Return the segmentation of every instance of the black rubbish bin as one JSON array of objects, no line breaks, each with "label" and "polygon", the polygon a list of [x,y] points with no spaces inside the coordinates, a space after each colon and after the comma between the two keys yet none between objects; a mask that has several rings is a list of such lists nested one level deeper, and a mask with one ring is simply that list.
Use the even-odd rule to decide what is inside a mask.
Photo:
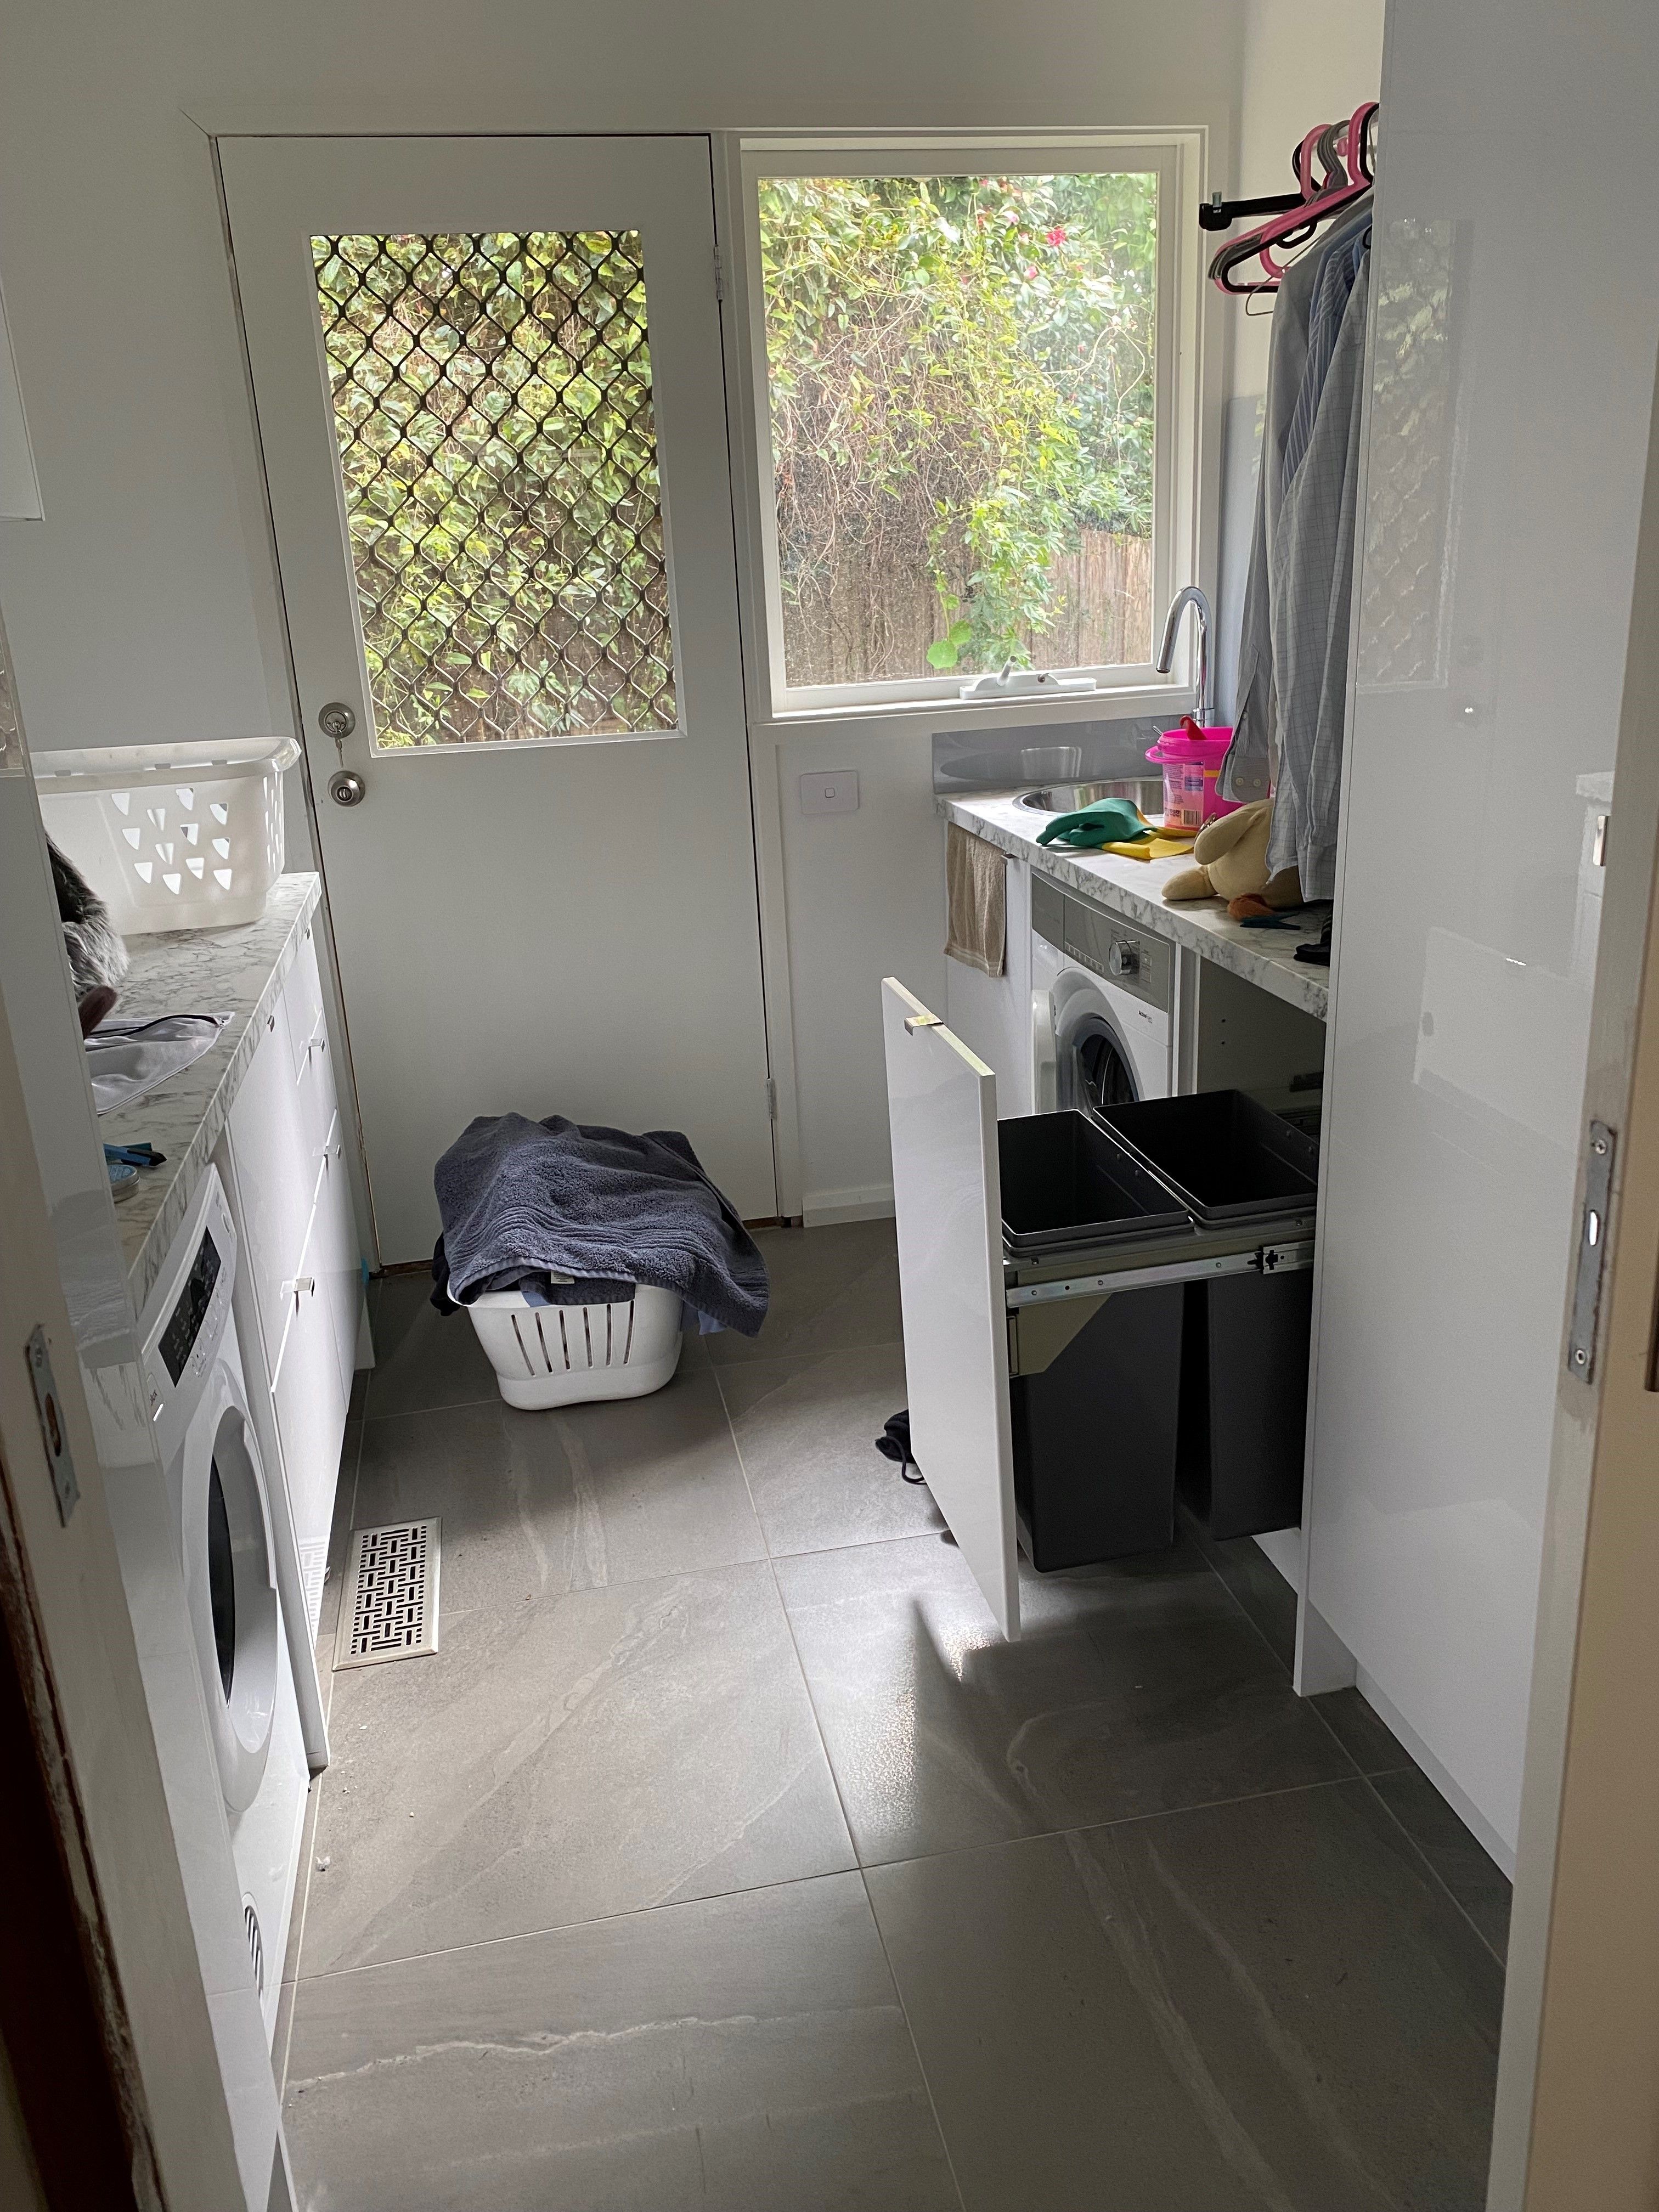
[{"label": "black rubbish bin", "polygon": [[[1182,1501],[1213,1537],[1223,1540],[1296,1525],[1301,1514],[1311,1307],[1311,1273],[1305,1267],[1280,1274],[1265,1272],[1186,1285],[1179,1398],[1178,1486]],[[1316,1205],[1318,1139],[1238,1091],[1218,1091],[1109,1109],[1100,1119],[1134,1158],[1162,1176],[1206,1225],[1261,1224],[1265,1239],[1291,1218],[1311,1218]]]},{"label": "black rubbish bin", "polygon": [[[1042,1371],[1011,1377],[1011,1416],[1016,1503],[1022,1540],[1035,1567],[1048,1571],[1165,1547],[1173,1541],[1185,1285],[1175,1281],[1110,1296]],[[1065,1111],[1003,1121],[999,1126],[1004,1248],[1010,1258],[1041,1258],[1091,1249],[1152,1258],[1194,1234],[1188,1209],[1166,1183],[1079,1112]]]}]

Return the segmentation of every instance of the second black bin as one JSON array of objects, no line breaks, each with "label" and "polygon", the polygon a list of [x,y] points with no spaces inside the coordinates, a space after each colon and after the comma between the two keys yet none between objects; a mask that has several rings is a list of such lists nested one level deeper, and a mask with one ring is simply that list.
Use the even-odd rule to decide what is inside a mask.
[{"label": "second black bin", "polygon": [[[1301,1516],[1312,1274],[1304,1268],[1278,1275],[1248,1274],[1186,1287],[1177,1480],[1182,1499],[1217,1540],[1296,1525]],[[1318,1139],[1240,1091],[1225,1090],[1106,1109],[1100,1118],[1106,1128],[1188,1203],[1195,1219],[1212,1226],[1259,1226],[1267,1239],[1289,1218],[1312,1217],[1316,1201]]]},{"label": "second black bin", "polygon": [[[1172,1542],[1176,1492],[1218,1539],[1292,1525],[1299,1519],[1312,1279],[1305,1267],[1279,1274],[1250,1272],[1208,1281],[1158,1283],[1110,1297],[1045,1369],[1011,1379],[1015,1492],[1026,1550],[1041,1571],[1085,1565]],[[1000,1125],[1005,1251],[1011,1261],[1105,1246],[1147,1267],[1189,1259],[1201,1230],[1260,1231],[1264,1244],[1315,1211],[1317,1141],[1241,1093],[1228,1091],[1112,1108],[1096,1119],[1072,1112],[1030,1117]]]}]

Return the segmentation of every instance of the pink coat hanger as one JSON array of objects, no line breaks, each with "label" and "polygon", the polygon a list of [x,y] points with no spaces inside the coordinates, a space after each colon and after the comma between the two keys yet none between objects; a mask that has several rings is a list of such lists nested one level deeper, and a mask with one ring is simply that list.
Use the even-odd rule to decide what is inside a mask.
[{"label": "pink coat hanger", "polygon": [[[1368,136],[1380,105],[1368,100],[1357,108],[1346,124],[1318,126],[1305,136],[1294,157],[1299,194],[1292,204],[1284,199],[1266,204],[1276,209],[1268,222],[1224,246],[1212,260],[1209,274],[1222,289],[1237,295],[1276,290],[1288,266],[1273,249],[1305,243],[1320,226],[1373,188],[1374,177]],[[1201,212],[1206,228],[1216,228],[1243,213],[1255,211],[1260,204],[1234,203],[1231,209],[1219,200]],[[1231,283],[1232,272],[1249,260],[1260,258],[1261,279],[1246,283]],[[1316,182],[1315,161],[1322,173]]]}]

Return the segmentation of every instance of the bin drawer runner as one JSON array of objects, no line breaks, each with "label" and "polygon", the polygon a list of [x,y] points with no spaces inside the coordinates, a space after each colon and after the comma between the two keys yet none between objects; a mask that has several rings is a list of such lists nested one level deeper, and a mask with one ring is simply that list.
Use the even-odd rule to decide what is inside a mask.
[{"label": "bin drawer runner", "polygon": [[1127,1267],[1007,1287],[1004,1296],[1009,1310],[1080,1298],[1097,1298],[1136,1289],[1246,1273],[1273,1274],[1310,1268],[1313,1262],[1314,1243],[1310,1239],[1261,1244],[1244,1251],[1186,1259],[1172,1258],[1139,1267]]}]

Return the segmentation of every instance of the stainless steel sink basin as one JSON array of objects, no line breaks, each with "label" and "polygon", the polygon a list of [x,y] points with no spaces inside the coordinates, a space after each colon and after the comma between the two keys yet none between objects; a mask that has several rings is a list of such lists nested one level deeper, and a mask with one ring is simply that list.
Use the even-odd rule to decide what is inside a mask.
[{"label": "stainless steel sink basin", "polygon": [[1106,799],[1121,798],[1132,801],[1148,815],[1163,813],[1163,780],[1134,779],[1056,784],[1020,793],[1018,804],[1032,811],[1051,816],[1076,811]]}]

